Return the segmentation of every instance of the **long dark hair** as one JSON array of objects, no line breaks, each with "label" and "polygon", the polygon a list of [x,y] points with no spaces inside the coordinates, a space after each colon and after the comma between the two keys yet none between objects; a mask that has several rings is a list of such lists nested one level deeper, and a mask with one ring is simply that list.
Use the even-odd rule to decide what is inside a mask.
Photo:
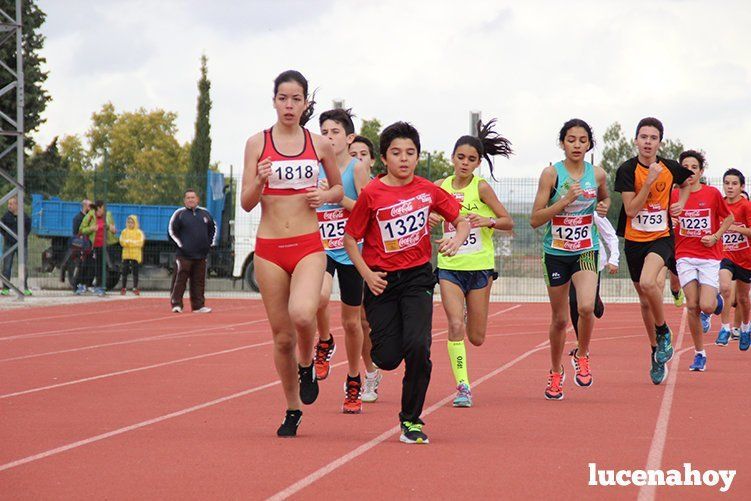
[{"label": "long dark hair", "polygon": [[581,119],[573,118],[564,123],[562,127],[559,132],[559,142],[563,143],[567,133],[571,129],[575,127],[580,127],[584,129],[588,136],[589,146],[588,151],[592,150],[595,146],[595,142],[592,130],[588,123]]},{"label": "long dark hair", "polygon": [[276,98],[279,86],[283,83],[294,82],[299,84],[303,89],[304,98],[308,101],[308,107],[303,112],[300,118],[300,125],[304,126],[312,117],[314,113],[315,97],[315,93],[314,91],[310,99],[308,99],[308,81],[299,71],[293,70],[287,70],[277,76],[274,81],[274,95]]},{"label": "long dark hair", "polygon": [[496,123],[495,117],[483,125],[481,121],[477,122],[478,137],[467,135],[460,137],[456,142],[452,152],[452,157],[458,148],[463,145],[468,145],[476,149],[479,155],[485,158],[489,165],[492,179],[495,179],[493,170],[494,168],[492,157],[496,155],[501,155],[507,158],[513,153],[510,141],[492,129]]}]

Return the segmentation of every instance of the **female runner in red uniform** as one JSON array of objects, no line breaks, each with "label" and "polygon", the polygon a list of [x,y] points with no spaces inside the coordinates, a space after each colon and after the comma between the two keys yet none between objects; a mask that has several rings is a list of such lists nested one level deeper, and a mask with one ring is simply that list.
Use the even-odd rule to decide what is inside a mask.
[{"label": "female runner in red uniform", "polygon": [[[316,328],[315,320],[326,261],[319,233],[315,208],[326,202],[339,202],[343,195],[341,179],[332,148],[328,140],[302,127],[313,114],[313,102],[308,100],[308,82],[300,72],[289,70],[275,78],[273,105],[277,113],[277,122],[270,128],[252,136],[246,141],[241,199],[242,208],[248,212],[260,202],[262,210],[254,258],[256,277],[273,334],[275,367],[280,377],[287,404],[285,419],[277,432],[278,436],[295,436],[302,416],[301,404],[311,404],[318,396],[318,387],[313,367],[313,347]],[[318,189],[318,173],[322,164],[330,188],[324,190]],[[299,360],[295,355],[295,345],[299,348]]]}]

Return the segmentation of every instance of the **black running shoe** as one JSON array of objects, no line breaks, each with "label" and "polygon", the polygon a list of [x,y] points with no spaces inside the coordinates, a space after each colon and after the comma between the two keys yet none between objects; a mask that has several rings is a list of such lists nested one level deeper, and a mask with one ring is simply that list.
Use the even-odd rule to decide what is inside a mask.
[{"label": "black running shoe", "polygon": [[319,391],[318,382],[315,373],[313,364],[309,365],[311,366],[305,367],[298,365],[298,369],[300,390],[299,390],[302,403],[308,405],[313,403],[317,398]]},{"label": "black running shoe", "polygon": [[400,440],[402,443],[413,444],[429,444],[429,439],[422,430],[423,424],[421,423],[414,423],[407,421],[403,421],[401,424],[401,433]]},{"label": "black running shoe", "polygon": [[286,412],[284,421],[277,431],[277,436],[282,437],[295,437],[296,435],[297,429],[301,421],[302,414],[303,414],[301,410],[287,410]]}]

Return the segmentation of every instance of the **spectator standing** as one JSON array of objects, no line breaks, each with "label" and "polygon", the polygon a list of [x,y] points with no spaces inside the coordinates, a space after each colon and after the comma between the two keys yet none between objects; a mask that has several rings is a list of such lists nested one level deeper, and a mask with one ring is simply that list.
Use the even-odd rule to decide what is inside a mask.
[{"label": "spectator standing", "polygon": [[[8,209],[1,219],[4,226],[11,230],[17,235],[18,231],[18,202],[17,197],[13,196],[8,201]],[[17,247],[5,256],[2,263],[2,274],[10,281],[14,257],[19,253]],[[25,231],[24,236],[24,252],[27,264],[28,262],[28,236],[31,230],[31,219],[22,210]],[[4,242],[3,253],[7,252],[10,248],[17,244],[17,239],[0,226],[0,231]],[[27,296],[31,296],[27,281],[28,272],[23,278],[23,294]],[[8,284],[3,282],[1,294],[5,296],[9,295],[9,291]]]},{"label": "spectator standing", "polygon": [[170,220],[168,231],[170,238],[177,247],[176,258],[176,268],[173,274],[171,293],[172,312],[181,313],[183,309],[183,297],[189,278],[191,307],[194,313],[211,313],[211,308],[205,306],[205,297],[206,259],[211,247],[216,246],[216,224],[208,211],[199,205],[200,200],[194,189],[187,189],[184,195],[184,207],[175,211]]},{"label": "spectator standing", "polygon": [[139,275],[139,268],[143,258],[143,249],[145,241],[144,233],[140,230],[137,215],[131,215],[127,217],[126,228],[122,232],[119,239],[122,250],[122,276],[121,295],[125,295],[127,288],[127,277],[131,271],[133,275],[133,288],[132,290],[135,295],[141,295],[138,287]]},{"label": "spectator standing", "polygon": [[116,234],[116,227],[111,213],[105,209],[104,201],[98,200],[91,204],[91,209],[84,217],[80,228],[80,232],[91,240],[93,249],[92,255],[93,271],[87,278],[86,285],[89,287],[93,286],[93,278],[99,274],[100,278],[97,282],[97,287],[94,292],[101,297],[105,294],[106,282],[106,274],[103,270],[103,264],[106,258],[104,253],[105,239],[107,247],[119,243]]},{"label": "spectator standing", "polygon": [[79,295],[86,292],[85,277],[89,275],[93,276],[93,270],[87,274],[85,270],[91,267],[91,252],[89,240],[80,231],[82,221],[90,209],[91,201],[85,198],[81,204],[81,211],[74,217],[72,226],[71,255],[70,257],[71,261],[78,260],[79,264],[75,269],[74,280],[75,293]]}]

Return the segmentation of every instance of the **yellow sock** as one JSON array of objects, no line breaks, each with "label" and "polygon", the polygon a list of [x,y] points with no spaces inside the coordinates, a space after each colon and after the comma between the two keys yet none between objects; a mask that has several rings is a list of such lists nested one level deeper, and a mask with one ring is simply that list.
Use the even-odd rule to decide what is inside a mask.
[{"label": "yellow sock", "polygon": [[464,341],[452,341],[448,340],[448,350],[452,371],[458,385],[462,383],[469,385],[466,351]]}]

